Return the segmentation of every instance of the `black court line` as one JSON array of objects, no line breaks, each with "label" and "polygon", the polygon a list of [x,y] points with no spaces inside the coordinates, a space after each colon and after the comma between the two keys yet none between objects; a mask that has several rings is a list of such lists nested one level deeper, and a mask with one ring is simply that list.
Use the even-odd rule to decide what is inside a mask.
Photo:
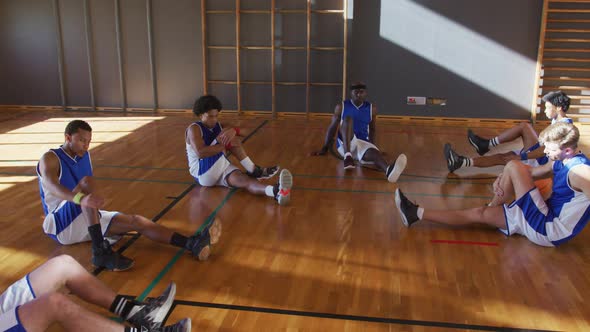
[{"label": "black court line", "polygon": [[212,308],[216,309],[233,310],[262,313],[297,316],[328,319],[347,320],[363,322],[401,325],[410,326],[435,327],[454,329],[471,330],[488,331],[543,332],[555,332],[551,330],[528,329],[496,326],[454,323],[431,321],[415,320],[380,317],[365,316],[338,314],[307,311],[302,311],[261,307],[245,306],[193,301],[179,300],[174,300],[173,309],[178,305]]},{"label": "black court line", "polygon": [[[152,222],[157,222],[193,189],[198,184],[194,183],[187,188],[179,195],[169,204],[152,219]],[[117,253],[121,254],[133,244],[142,234],[137,233],[117,250]],[[264,120],[260,125],[256,127],[253,131],[242,140],[242,143],[244,143],[250,138],[261,128],[268,123],[268,120]],[[105,270],[104,267],[98,267],[93,271],[93,275],[98,276],[101,272]]]}]

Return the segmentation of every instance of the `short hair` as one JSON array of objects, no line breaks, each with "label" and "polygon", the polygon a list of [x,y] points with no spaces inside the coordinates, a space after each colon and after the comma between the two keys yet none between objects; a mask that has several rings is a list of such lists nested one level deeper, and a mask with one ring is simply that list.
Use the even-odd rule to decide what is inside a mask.
[{"label": "short hair", "polygon": [[577,127],[570,123],[562,122],[556,122],[543,130],[539,137],[539,142],[544,145],[547,142],[553,143],[557,143],[561,149],[569,147],[572,148],[576,148],[580,137],[579,131]]},{"label": "short hair", "polygon": [[557,107],[561,107],[562,111],[565,112],[569,109],[570,103],[570,98],[566,94],[561,91],[554,91],[548,93],[541,98],[545,102],[549,102],[553,105]]},{"label": "short hair", "polygon": [[85,130],[91,132],[92,130],[91,126],[86,122],[82,120],[74,120],[70,122],[69,122],[65,129],[65,134],[70,136],[78,132],[79,129]]},{"label": "short hair", "polygon": [[218,98],[212,95],[204,95],[197,99],[194,104],[193,109],[193,113],[198,116],[207,112],[211,110],[216,109],[221,112],[222,108],[222,104]]},{"label": "short hair", "polygon": [[352,91],[358,89],[364,89],[366,90],[367,88],[366,84],[363,82],[355,82],[351,84],[349,88]]}]

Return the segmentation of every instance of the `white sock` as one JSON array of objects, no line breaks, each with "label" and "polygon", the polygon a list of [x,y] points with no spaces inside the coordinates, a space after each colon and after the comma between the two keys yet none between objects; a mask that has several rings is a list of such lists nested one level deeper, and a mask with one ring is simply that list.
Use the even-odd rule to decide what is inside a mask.
[{"label": "white sock", "polygon": [[255,170],[255,165],[251,160],[249,157],[247,157],[240,161],[241,165],[246,169],[246,171],[251,173],[252,172]]},{"label": "white sock", "polygon": [[345,159],[348,155],[349,156],[352,158],[352,154],[350,152],[346,152],[344,156]]},{"label": "white sock", "polygon": [[424,208],[420,207],[418,207],[417,211],[417,215],[420,221],[421,220],[423,219]]},{"label": "white sock", "polygon": [[471,167],[469,166],[473,165],[473,159],[471,158],[466,158],[463,160],[462,167]]},{"label": "white sock", "polygon": [[490,140],[489,141],[489,148],[495,147],[496,146],[500,144],[500,142],[499,137],[496,137]]},{"label": "white sock", "polygon": [[265,190],[265,194],[270,197],[275,197],[274,190],[274,186],[269,185],[267,186],[266,186]]}]

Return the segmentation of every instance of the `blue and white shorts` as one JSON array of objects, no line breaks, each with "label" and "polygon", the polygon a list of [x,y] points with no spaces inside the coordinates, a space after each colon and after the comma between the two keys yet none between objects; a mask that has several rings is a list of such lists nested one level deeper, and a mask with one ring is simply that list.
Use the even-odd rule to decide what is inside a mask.
[{"label": "blue and white shorts", "polygon": [[[59,243],[66,245],[90,241],[91,239],[88,230],[89,224],[82,212],[81,207],[73,202],[67,201],[62,201],[54,212],[47,215],[43,223],[44,232]],[[107,233],[111,224],[112,219],[119,213],[117,212],[99,210],[99,220],[103,236]],[[119,239],[116,237],[108,238],[104,237],[112,243]]]},{"label": "blue and white shorts", "polygon": [[547,236],[546,227],[547,222],[553,220],[552,214],[542,196],[538,188],[535,187],[518,199],[509,205],[503,204],[506,223],[506,229],[498,229],[506,235],[519,234],[526,236],[532,242],[538,245],[550,247],[555,246]]},{"label": "blue and white shorts", "polygon": [[10,286],[0,297],[0,331],[19,332],[26,331],[22,325],[18,313],[18,307],[37,298],[29,282],[29,276],[28,274]]},{"label": "blue and white shorts", "polygon": [[[354,159],[364,164],[372,164],[373,162],[362,161],[362,159],[367,151],[371,149],[379,150],[375,145],[369,142],[357,138],[354,136],[350,143],[350,151]],[[338,138],[338,146],[337,151],[343,158],[345,153],[343,148],[342,141]]]},{"label": "blue and white shorts", "polygon": [[231,173],[241,170],[239,168],[231,164],[229,160],[225,156],[221,156],[205,173],[197,176],[191,174],[196,181],[201,185],[206,187],[221,186],[227,187],[231,187],[227,181],[227,179]]}]

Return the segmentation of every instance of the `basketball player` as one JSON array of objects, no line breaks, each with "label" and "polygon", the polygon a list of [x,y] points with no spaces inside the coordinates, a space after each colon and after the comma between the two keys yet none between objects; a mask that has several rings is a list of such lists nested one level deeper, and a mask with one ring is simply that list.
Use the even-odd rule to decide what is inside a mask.
[{"label": "basketball player", "polygon": [[[578,150],[579,132],[575,125],[562,122],[557,122],[541,132],[539,139],[549,160],[545,165],[533,168],[515,160],[508,162],[501,177],[494,185],[495,195],[505,204],[494,206],[486,206],[463,210],[430,210],[422,208],[411,202],[398,188],[395,195],[395,201],[405,227],[422,220],[427,220],[437,223],[452,225],[485,224],[497,228],[507,235],[522,234],[535,244],[543,246],[557,246],[570,240],[578,234],[590,220],[590,160]],[[552,176],[553,175],[552,196],[545,202],[538,189],[534,184],[533,179]]]},{"label": "basketball player", "polygon": [[[51,259],[9,287],[0,297],[0,331],[18,332],[31,331],[45,331],[52,323],[57,323],[66,331],[116,331],[137,332],[148,331],[191,332],[191,319],[187,318],[173,325],[165,327],[161,326],[173,303],[176,290],[175,284],[171,283],[161,296],[143,303],[128,299],[115,293],[98,279],[90,274],[71,256],[63,255]],[[133,326],[127,327],[90,311],[71,300],[68,296],[58,290],[65,286],[70,293],[83,300],[109,310]]]},{"label": "basketball player", "polygon": [[[221,186],[246,189],[248,192],[259,195],[265,195],[275,199],[281,206],[289,203],[293,180],[290,172],[286,169],[281,170],[277,185],[264,185],[258,180],[269,179],[279,172],[279,166],[261,167],[254,164],[245,151],[238,136],[240,128],[223,128],[218,120],[219,115],[222,109],[222,104],[215,96],[205,95],[197,99],[194,104],[193,111],[199,120],[188,127],[185,134],[186,151],[190,173],[199,184],[206,187]],[[229,151],[239,160],[241,165],[246,169],[246,174],[231,163],[224,153]]]},{"label": "basketball player", "polygon": [[65,143],[59,148],[50,150],[43,155],[37,166],[41,201],[46,216],[43,225],[44,232],[59,243],[65,245],[88,241],[92,241],[92,262],[95,266],[115,271],[127,270],[134,264],[132,260],[112,250],[110,241],[104,238],[109,237],[111,241],[116,241],[116,235],[132,231],[136,231],[150,239],[162,243],[169,244],[186,249],[201,260],[207,259],[210,252],[210,245],[218,241],[221,231],[221,223],[217,220],[195,236],[187,237],[175,232],[140,215],[127,215],[122,213],[100,210],[104,204],[104,199],[97,191],[97,185],[92,177],[93,173],[90,155],[88,150],[92,137],[92,129],[89,124],[81,120],[73,120],[65,128]]},{"label": "basketball player", "polygon": [[323,147],[318,151],[312,152],[312,155],[325,155],[333,143],[336,132],[338,132],[337,147],[338,152],[343,158],[343,166],[345,170],[355,168],[355,161],[365,164],[374,164],[379,170],[383,171],[388,181],[394,183],[398,180],[405,168],[407,163],[407,158],[404,154],[400,154],[394,163],[389,165],[384,159],[381,153],[375,144],[376,134],[376,123],[377,107],[370,102],[366,101],[367,95],[367,87],[364,83],[358,82],[350,85],[351,99],[345,100],[341,103],[336,105],[332,119],[327,131]]},{"label": "basketball player", "polygon": [[[462,167],[489,167],[497,165],[505,165],[511,160],[520,160],[533,167],[546,164],[548,160],[539,144],[537,134],[531,125],[527,122],[523,122],[518,125],[503,132],[498,136],[491,139],[485,139],[476,135],[470,130],[468,130],[468,139],[470,143],[476,150],[479,155],[484,157],[469,158],[459,155],[454,151],[449,143],[445,144],[444,148],[444,152],[449,172],[453,172]],[[550,119],[552,124],[558,122],[573,123],[572,119],[568,118],[565,113],[568,109],[570,104],[570,98],[564,93],[560,91],[556,91],[548,93],[541,98],[545,103],[545,115]],[[524,149],[515,151],[484,156],[491,148],[503,143],[510,142],[518,138],[522,138]]]}]

